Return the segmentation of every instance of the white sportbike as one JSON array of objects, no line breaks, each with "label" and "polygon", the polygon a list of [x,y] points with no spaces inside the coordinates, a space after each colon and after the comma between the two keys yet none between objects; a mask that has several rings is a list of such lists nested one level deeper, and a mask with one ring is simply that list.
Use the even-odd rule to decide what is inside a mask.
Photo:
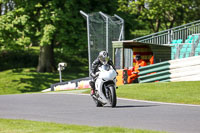
[{"label": "white sportbike", "polygon": [[95,74],[98,75],[95,84],[95,91],[93,96],[92,94],[92,98],[93,98],[95,102],[97,107],[100,107],[106,105],[104,104],[109,104],[113,107],[115,107],[117,102],[116,91],[116,78],[117,74],[113,67],[107,64],[105,65],[101,65],[103,66],[99,67],[99,71]]}]

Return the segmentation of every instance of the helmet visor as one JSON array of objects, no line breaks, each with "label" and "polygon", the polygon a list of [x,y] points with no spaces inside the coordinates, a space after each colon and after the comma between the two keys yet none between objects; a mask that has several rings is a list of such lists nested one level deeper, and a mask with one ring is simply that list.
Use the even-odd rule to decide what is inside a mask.
[{"label": "helmet visor", "polygon": [[106,65],[108,62],[109,61],[109,57],[104,57],[100,56],[99,59],[102,64]]}]

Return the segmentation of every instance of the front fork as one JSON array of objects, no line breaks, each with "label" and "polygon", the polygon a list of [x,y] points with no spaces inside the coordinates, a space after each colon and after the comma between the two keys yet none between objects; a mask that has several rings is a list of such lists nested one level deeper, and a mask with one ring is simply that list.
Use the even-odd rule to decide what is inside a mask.
[{"label": "front fork", "polygon": [[[104,83],[105,93],[105,95],[108,100],[109,97],[109,84],[107,87]],[[113,84],[113,85],[115,88],[117,87]]]},{"label": "front fork", "polygon": [[109,89],[108,91],[109,87],[108,87],[105,85],[104,84],[105,91],[105,95],[107,99],[109,97],[108,93]]}]

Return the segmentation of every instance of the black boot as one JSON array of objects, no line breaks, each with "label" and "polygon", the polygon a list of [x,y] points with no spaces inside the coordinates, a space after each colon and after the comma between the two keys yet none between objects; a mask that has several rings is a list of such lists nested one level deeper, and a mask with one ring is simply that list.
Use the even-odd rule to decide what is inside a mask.
[{"label": "black boot", "polygon": [[94,95],[95,91],[95,82],[94,81],[90,81],[89,83],[91,87],[91,96]]}]

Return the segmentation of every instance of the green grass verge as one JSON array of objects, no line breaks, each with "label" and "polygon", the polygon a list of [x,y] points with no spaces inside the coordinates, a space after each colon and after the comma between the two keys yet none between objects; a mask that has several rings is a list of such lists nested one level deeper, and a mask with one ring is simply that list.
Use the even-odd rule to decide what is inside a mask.
[{"label": "green grass verge", "polygon": [[200,104],[200,81],[196,81],[192,82],[177,82],[153,83],[133,84],[126,84],[128,85],[119,86],[119,89],[117,89],[117,96],[120,97],[134,99],[144,100],[157,101],[175,103],[194,104]]},{"label": "green grass verge", "polygon": [[[142,100],[154,101],[163,102],[176,103],[191,104],[195,104],[200,105],[200,81],[190,81],[186,82],[173,82],[153,83],[133,84],[120,85],[116,91],[117,93],[117,97],[133,99]],[[90,90],[86,91],[82,93],[90,93]]]},{"label": "green grass verge", "polygon": [[[59,82],[59,76],[58,72],[56,73],[37,73],[35,69],[36,68],[18,68],[20,69],[16,69],[8,70],[0,72],[0,94],[12,94],[23,93],[34,92],[38,92],[45,89],[50,88],[50,85]],[[67,81],[79,78],[86,77],[87,77],[88,73],[84,71],[85,69],[83,68],[84,70],[81,70],[77,71],[77,69],[73,70],[70,70],[66,69],[62,75],[63,81]]]},{"label": "green grass verge", "polygon": [[16,120],[4,119],[0,119],[0,132],[3,133],[160,133],[162,132],[146,130],[131,129],[114,127],[94,127],[86,126],[72,125],[60,124],[45,122],[40,122],[24,120]]}]

